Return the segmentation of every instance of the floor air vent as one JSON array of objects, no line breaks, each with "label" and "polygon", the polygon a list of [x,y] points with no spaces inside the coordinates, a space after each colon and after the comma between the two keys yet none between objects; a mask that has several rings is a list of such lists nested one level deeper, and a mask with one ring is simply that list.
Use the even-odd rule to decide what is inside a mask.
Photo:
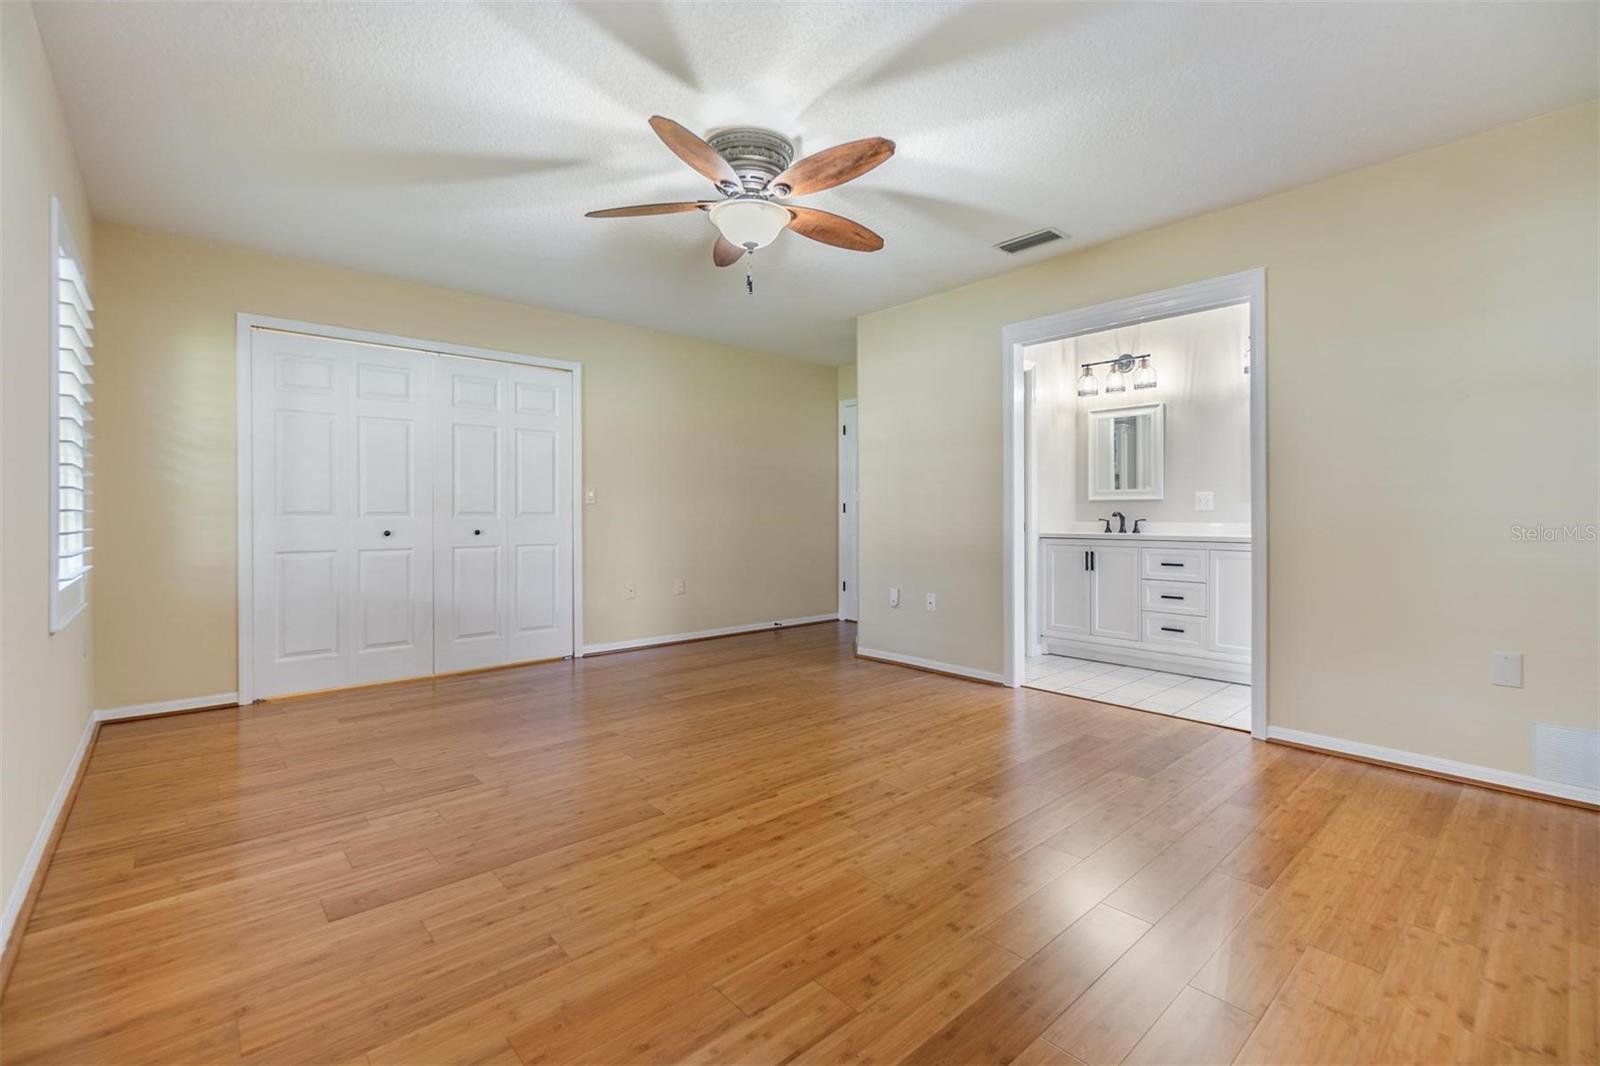
[{"label": "floor air vent", "polygon": [[1064,235],[1053,229],[1046,228],[1016,237],[1000,243],[995,247],[1009,254],[1016,254],[1043,244],[1062,239]]}]

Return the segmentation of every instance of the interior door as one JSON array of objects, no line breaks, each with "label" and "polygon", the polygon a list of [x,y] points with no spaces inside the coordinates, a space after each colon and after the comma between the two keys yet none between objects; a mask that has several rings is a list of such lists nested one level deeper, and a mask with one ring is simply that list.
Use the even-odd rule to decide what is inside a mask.
[{"label": "interior door", "polygon": [[1089,550],[1085,544],[1055,540],[1041,540],[1042,600],[1042,636],[1081,636],[1090,633],[1090,606],[1091,596]]},{"label": "interior door", "polygon": [[1091,578],[1093,586],[1091,632],[1097,636],[1136,640],[1141,639],[1141,607],[1139,597],[1139,549],[1134,547],[1096,543],[1091,552]]},{"label": "interior door", "polygon": [[507,467],[510,481],[509,520],[506,563],[509,568],[509,661],[516,662],[562,657],[573,653],[572,389],[570,372],[507,363],[509,422]]},{"label": "interior door", "polygon": [[839,483],[839,578],[840,582],[839,613],[841,618],[855,622],[859,616],[857,484],[858,468],[857,420],[858,405],[854,402],[845,402],[840,407]]},{"label": "interior door", "polygon": [[509,421],[508,364],[453,356],[438,356],[435,373],[437,462],[435,481],[435,670],[442,673],[509,663],[507,546],[509,533],[505,461]]},{"label": "interior door", "polygon": [[253,662],[258,694],[265,697],[427,674],[432,668],[429,566],[431,450],[426,354],[258,328],[252,335],[252,506]]}]

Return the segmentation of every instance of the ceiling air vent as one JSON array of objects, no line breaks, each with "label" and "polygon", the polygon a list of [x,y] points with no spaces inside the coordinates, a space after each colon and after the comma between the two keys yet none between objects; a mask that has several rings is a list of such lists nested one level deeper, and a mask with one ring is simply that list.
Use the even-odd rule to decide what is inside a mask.
[{"label": "ceiling air vent", "polygon": [[1022,235],[999,243],[996,247],[1009,254],[1015,254],[1063,238],[1063,234],[1051,228],[1046,228]]}]

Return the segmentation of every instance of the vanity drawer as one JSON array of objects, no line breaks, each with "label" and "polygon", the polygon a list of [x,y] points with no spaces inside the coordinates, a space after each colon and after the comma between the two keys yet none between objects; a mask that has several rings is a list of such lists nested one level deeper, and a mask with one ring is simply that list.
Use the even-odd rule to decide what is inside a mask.
[{"label": "vanity drawer", "polygon": [[1199,549],[1175,548],[1171,549],[1157,548],[1143,548],[1142,553],[1142,577],[1161,580],[1205,582],[1206,562],[1206,551]]},{"label": "vanity drawer", "polygon": [[1200,649],[1203,645],[1204,620],[1196,617],[1145,611],[1143,615],[1143,638],[1146,643]]},{"label": "vanity drawer", "polygon": [[1204,616],[1206,609],[1206,585],[1197,583],[1147,579],[1141,582],[1143,610],[1198,616]]}]

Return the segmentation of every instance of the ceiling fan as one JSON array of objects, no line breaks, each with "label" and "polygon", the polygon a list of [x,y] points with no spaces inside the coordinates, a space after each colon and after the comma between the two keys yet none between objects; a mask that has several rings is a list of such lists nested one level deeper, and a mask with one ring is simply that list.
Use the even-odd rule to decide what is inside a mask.
[{"label": "ceiling fan", "polygon": [[616,218],[704,211],[719,232],[711,257],[718,267],[727,267],[775,240],[787,228],[812,240],[853,251],[872,252],[883,248],[883,239],[865,226],[836,214],[782,202],[843,184],[879,166],[894,154],[895,143],[879,136],[848,142],[794,161],[793,141],[774,131],[752,127],[727,128],[703,139],[673,120],[656,115],[649,120],[650,127],[674,154],[713,183],[724,199],[649,204],[587,212],[586,218]]}]

